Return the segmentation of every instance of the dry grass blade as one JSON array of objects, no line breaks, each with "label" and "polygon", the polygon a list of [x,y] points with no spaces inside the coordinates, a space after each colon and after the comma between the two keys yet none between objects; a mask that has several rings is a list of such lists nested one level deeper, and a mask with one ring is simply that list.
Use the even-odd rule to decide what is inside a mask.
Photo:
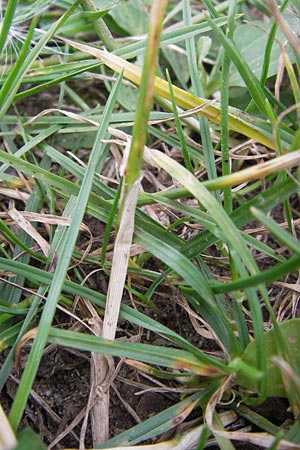
[{"label": "dry grass blade", "polygon": [[275,19],[278,25],[281,29],[287,38],[289,42],[294,49],[296,53],[296,54],[300,55],[300,45],[298,40],[297,39],[296,34],[295,32],[294,34],[289,25],[280,13],[278,9],[278,7],[277,3],[273,0],[267,0],[267,4],[269,9],[271,13]]},{"label": "dry grass blade", "polygon": [[[108,413],[106,418],[102,418],[101,415],[108,412],[109,408],[109,397],[108,393],[111,375],[113,371],[113,363],[112,358],[103,355],[99,353],[91,353],[91,385],[89,399],[85,418],[81,429],[80,444],[80,449],[84,449],[84,441],[87,425],[88,414],[91,408],[91,421],[94,441],[99,441],[103,439],[104,436],[106,440],[109,433],[109,428]],[[95,309],[89,302],[85,302],[86,305],[92,317],[89,321],[89,323],[95,335],[101,336],[102,332],[102,322]]]},{"label": "dry grass blade", "polygon": [[117,326],[120,303],[120,297],[122,297],[127,270],[128,262],[134,227],[134,213],[138,195],[140,179],[132,187],[125,199],[125,203],[123,206],[121,220],[115,243],[109,287],[108,288],[107,301],[102,335],[104,338],[114,340]]},{"label": "dry grass blade", "polygon": [[[216,186],[219,188],[223,188],[229,186],[233,186],[253,180],[263,178],[270,174],[299,165],[300,163],[300,150],[292,152],[263,163],[258,164],[231,174],[227,176],[219,177],[215,180],[210,180],[204,184],[209,190]],[[161,167],[161,161],[169,159],[163,153],[157,150],[146,148],[145,151],[145,157],[146,161],[154,166]]]},{"label": "dry grass blade", "polygon": [[[69,226],[71,221],[69,217],[63,217],[55,215],[50,214],[36,213],[28,211],[17,211],[18,215],[22,216],[22,218],[29,222],[37,222],[42,223],[46,225]],[[11,217],[14,213],[13,208],[6,212],[0,212],[0,218],[4,218]],[[90,232],[88,228],[83,222],[80,227],[80,231]]]},{"label": "dry grass blade", "polygon": [[28,220],[26,220],[22,214],[14,208],[10,208],[8,212],[11,218],[15,221],[19,228],[23,229],[23,230],[37,242],[45,256],[48,256],[50,250],[50,246],[48,242],[43,238],[31,224]]},{"label": "dry grass blade", "polygon": [[[214,415],[216,407],[222,398],[225,391],[235,383],[235,375],[232,375],[227,378],[222,386],[213,394],[208,403],[206,409],[206,414],[205,416],[206,422],[209,428],[214,434],[229,440],[235,440],[256,445],[263,448],[271,448],[276,438],[270,434],[265,432],[256,432],[234,431],[224,431],[217,428],[214,423]],[[276,444],[276,449],[281,450],[300,449],[300,445],[282,439]]]},{"label": "dry grass blade", "polygon": [[[192,429],[186,433],[181,436],[177,436],[172,440],[153,444],[126,446],[120,446],[111,448],[111,450],[193,450],[197,445],[202,432],[204,428],[204,424]],[[236,420],[236,414],[231,411],[220,413],[220,419],[224,427],[228,426]],[[67,450],[72,450],[70,449],[64,449]]]},{"label": "dry grass blade", "polygon": [[[167,0],[162,1],[154,0],[151,7],[149,33],[141,84],[132,139],[128,140],[127,151],[125,152],[122,170],[124,179],[118,218],[118,225],[109,284],[102,333],[102,338],[114,340],[126,276],[134,227],[134,219],[140,183],[140,174],[143,158],[143,153],[147,130],[149,114],[153,96],[154,86],[154,79],[156,68],[156,57],[158,53],[160,35],[164,13],[167,4]],[[105,355],[96,355],[93,359],[92,378],[98,396],[92,411],[93,442],[95,446],[108,439],[109,403],[109,389],[106,382],[109,376],[110,361]]]},{"label": "dry grass blade", "polygon": [[7,418],[5,414],[1,405],[0,403],[0,421],[1,425],[0,430],[0,449],[3,450],[8,450],[13,449],[17,445],[17,441]]}]

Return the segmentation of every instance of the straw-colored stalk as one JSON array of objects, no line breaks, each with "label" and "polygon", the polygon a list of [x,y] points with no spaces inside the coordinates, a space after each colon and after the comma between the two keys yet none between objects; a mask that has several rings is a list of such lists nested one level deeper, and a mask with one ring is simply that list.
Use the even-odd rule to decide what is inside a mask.
[{"label": "straw-colored stalk", "polygon": [[[72,47],[89,54],[100,60],[107,66],[119,74],[123,71],[123,76],[140,87],[142,80],[142,72],[141,68],[112,53],[95,48],[84,44],[78,43],[68,39],[59,38],[68,44]],[[172,89],[177,106],[187,110],[204,106],[196,112],[202,116],[217,124],[221,124],[221,112],[220,107],[209,102],[207,100],[194,95],[176,86],[172,85]],[[228,114],[228,125],[230,129],[250,138],[270,148],[274,149],[274,142],[259,129],[253,122],[253,118],[244,114],[237,110]],[[169,100],[170,96],[170,91],[168,82],[157,76],[154,77],[154,89],[155,95],[165,98]]]},{"label": "straw-colored stalk", "polygon": [[17,445],[17,441],[13,431],[10,425],[6,415],[0,403],[0,425],[1,423],[0,430],[0,449],[3,450],[8,450],[13,449]]},{"label": "straw-colored stalk", "polygon": [[[132,139],[128,140],[127,151],[125,152],[121,176],[123,176],[123,189],[120,201],[117,230],[105,311],[102,334],[105,339],[114,340],[127,271],[130,250],[134,228],[134,219],[140,183],[144,148],[147,131],[149,114],[153,98],[156,63],[159,47],[161,27],[167,0],[153,0],[150,15],[148,40],[141,80]],[[109,389],[108,370],[112,368],[111,359],[104,355],[97,355],[93,360],[93,380],[98,396],[92,411],[93,444],[97,446],[108,438],[109,410]],[[101,384],[101,380],[105,380],[105,386]]]}]

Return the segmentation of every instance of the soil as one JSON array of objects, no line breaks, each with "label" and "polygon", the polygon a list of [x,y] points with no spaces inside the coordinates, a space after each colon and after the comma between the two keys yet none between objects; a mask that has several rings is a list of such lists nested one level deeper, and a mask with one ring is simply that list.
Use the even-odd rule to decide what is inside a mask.
[{"label": "soil", "polygon": [[[90,355],[50,345],[46,348],[20,428],[29,426],[38,433],[44,443],[54,449],[69,448],[78,448],[82,422],[90,391]],[[118,372],[111,389],[111,399],[110,416],[111,436],[114,436],[174,404],[180,399],[180,392],[176,392],[172,384],[161,385],[159,380],[144,375],[124,362],[115,360]],[[208,352],[219,352],[219,348],[213,340],[205,339],[196,332],[186,311],[178,304],[174,290],[165,287],[152,299],[159,311],[159,314],[136,303],[134,307],[155,318],[175,331],[195,345]],[[287,401],[283,399],[271,399],[257,408],[257,412],[277,426],[281,426],[290,419]],[[118,337],[129,338],[134,336],[144,342],[160,345],[171,345],[168,341],[152,333],[148,333],[132,325],[121,321]],[[20,374],[14,369],[1,393],[1,403],[6,411],[9,412],[19,382]],[[107,280],[104,275],[98,273],[88,281],[93,288],[105,293],[107,287]],[[43,103],[23,104],[23,109],[30,110],[30,116],[49,106],[47,97],[42,97]],[[60,312],[56,318],[55,326],[70,328],[75,325],[74,320]],[[95,236],[99,236],[103,230],[100,223],[91,217],[86,217],[86,223]],[[212,263],[211,269],[217,277],[226,275],[226,267]],[[86,448],[92,448],[92,440],[90,424],[88,424],[85,440]],[[201,418],[202,410],[195,410],[187,420],[196,423]],[[235,443],[235,448],[249,450],[259,448],[249,444]],[[159,183],[167,185],[171,180],[159,179],[164,173],[155,174]],[[25,365],[29,349],[25,349],[22,354],[21,366]],[[284,288],[274,287],[273,298],[275,306],[278,290]],[[87,246],[87,239],[82,237],[78,245]],[[144,188],[150,190],[152,185],[145,180]],[[221,256],[217,252],[208,256],[213,258]],[[0,362],[4,361],[6,354],[5,351],[0,357]],[[78,419],[78,424],[73,427],[69,426]],[[172,434],[161,437],[168,440]],[[242,425],[250,426],[246,419]],[[212,445],[212,450],[220,447]],[[131,299],[124,300],[130,304]],[[263,265],[268,264],[265,259]],[[22,105],[18,105],[22,110]]]},{"label": "soil", "polygon": [[[29,426],[38,433],[45,444],[50,445],[86,407],[90,390],[90,364],[89,355],[71,350],[58,348],[57,346],[51,345],[46,348],[33,388],[20,429]],[[110,418],[111,436],[114,436],[174,404],[179,398],[179,394],[171,392],[161,392],[161,386],[153,379],[139,373],[133,368],[121,361],[114,361],[119,368],[118,374],[111,389],[111,399]],[[180,314],[168,304],[161,314],[162,322],[174,323],[173,329],[187,336],[195,335],[187,315],[183,310]],[[19,374],[14,370],[1,394],[1,403],[8,413],[15,395],[19,380]],[[78,425],[54,446],[53,449],[68,448],[78,448],[80,433],[80,425]],[[170,345],[170,343],[152,333],[143,336],[143,341],[158,345]],[[85,441],[86,448],[92,448],[92,439],[90,426],[88,426]],[[133,334],[132,325],[125,326],[124,330],[118,334]],[[22,354],[21,366],[25,366],[28,352],[25,350]],[[3,354],[2,359],[7,355]],[[139,330],[135,330],[137,335]]]},{"label": "soil", "polygon": [[[54,449],[73,448],[78,448],[82,422],[68,431],[70,424],[79,417],[83,418],[85,408],[87,404],[90,390],[90,359],[88,354],[51,345],[46,348],[26,409],[26,412],[19,429],[29,426],[38,434],[44,443]],[[172,385],[163,386],[167,389],[162,389],[159,380],[142,374],[122,361],[114,361],[118,367],[118,374],[111,388],[110,421],[111,436],[114,436],[174,404],[180,399],[180,394],[171,389]],[[215,352],[219,350],[214,341],[205,339],[196,333],[186,312],[177,305],[168,302],[167,306],[158,296],[155,301],[161,310],[160,318],[162,323],[166,322],[172,328],[206,351]],[[288,408],[288,402],[284,399],[277,398],[269,400],[255,409],[256,411],[275,425],[280,426],[291,418]],[[14,370],[1,394],[1,402],[7,413],[15,396],[20,374]],[[152,333],[143,333],[142,341],[159,345],[171,345],[166,340]],[[141,330],[134,330],[132,326],[123,322],[119,335],[138,335]],[[196,409],[187,420],[187,429],[189,421],[193,427],[202,419],[202,410]],[[92,438],[90,424],[88,424],[85,440],[85,448],[92,448]],[[260,449],[250,444],[236,442],[234,448],[248,450]],[[24,350],[22,354],[21,365],[26,365],[28,350]],[[160,440],[169,439],[175,434],[176,430],[164,436]],[[260,431],[255,426],[251,425],[252,431]],[[65,323],[66,318],[62,316],[60,321]],[[246,419],[243,426],[250,426]],[[212,445],[212,450],[220,447]],[[149,314],[156,315],[150,310]],[[59,436],[58,442],[53,446]],[[68,325],[71,326],[72,319]]]}]

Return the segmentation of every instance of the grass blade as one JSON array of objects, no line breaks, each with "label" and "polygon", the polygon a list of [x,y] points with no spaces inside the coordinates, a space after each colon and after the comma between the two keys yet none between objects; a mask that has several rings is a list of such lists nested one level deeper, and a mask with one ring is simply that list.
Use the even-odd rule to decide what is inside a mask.
[{"label": "grass blade", "polygon": [[[133,64],[119,57],[112,53],[105,52],[90,46],[65,39],[63,39],[64,42],[77,49],[92,55],[99,59],[110,68],[118,73],[123,72],[124,76],[134,83],[140,86],[141,80],[141,69]],[[256,120],[237,110],[235,110],[228,115],[228,121],[230,129],[242,134],[270,148],[274,148],[274,144],[272,138],[272,132],[268,131],[269,126],[263,123],[264,127],[268,127],[266,130],[260,126],[256,125]],[[219,124],[221,115],[220,110],[217,106],[207,104],[207,100],[201,98],[193,95],[173,85],[173,90],[177,105],[185,109],[192,109],[200,106],[206,104],[205,108],[200,110],[199,114],[215,123]],[[154,87],[156,95],[169,99],[169,90],[168,83],[161,78],[156,77]],[[287,148],[290,142],[285,139],[284,144]]]},{"label": "grass blade", "polygon": [[106,106],[106,114],[104,114],[104,120],[97,134],[86,172],[77,199],[77,204],[73,212],[70,226],[67,231],[67,236],[61,249],[53,281],[48,294],[48,300],[45,305],[42,316],[40,320],[40,326],[32,348],[29,355],[28,362],[24,371],[13,405],[10,414],[11,425],[16,430],[20,422],[37,369],[43,351],[59,297],[72,254],[83,215],[85,211],[89,193],[92,185],[98,158],[102,148],[99,144],[104,137],[108,126],[110,114],[113,109],[121,79],[120,77],[112,92],[109,100]]}]

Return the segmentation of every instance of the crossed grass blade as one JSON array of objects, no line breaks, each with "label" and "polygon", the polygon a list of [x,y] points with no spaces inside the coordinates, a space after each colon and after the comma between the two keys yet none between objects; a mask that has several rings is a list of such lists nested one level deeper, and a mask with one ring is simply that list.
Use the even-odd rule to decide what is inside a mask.
[{"label": "crossed grass blade", "polygon": [[[230,129],[246,136],[270,148],[274,148],[274,145],[270,128],[266,122],[262,123],[240,111],[236,110],[230,112],[228,118],[228,122]],[[72,47],[92,55],[99,59],[106,65],[119,74],[123,70],[124,77],[136,84],[140,86],[141,78],[141,69],[137,66],[119,57],[112,53],[102,51],[93,47],[66,39],[61,39]],[[220,108],[211,104],[207,104],[207,100],[201,98],[193,95],[173,85],[173,90],[177,106],[187,109],[192,109],[204,105],[206,106],[199,111],[199,114],[215,123],[219,124],[221,116]],[[167,82],[161,78],[155,77],[155,94],[164,98],[169,99],[169,87]],[[289,148],[293,135],[284,133],[282,136],[284,148]]]},{"label": "crossed grass blade", "polygon": [[[152,150],[145,153],[148,162],[164,169],[176,180],[182,183],[209,212],[217,226],[216,227],[215,233],[223,242],[227,242],[239,274],[241,276],[245,276],[248,270],[251,275],[255,275],[258,271],[256,264],[243,240],[241,235],[227,214],[225,214],[223,209],[200,182],[189,172],[165,154]],[[255,291],[248,287],[246,293],[250,306],[257,345],[257,366],[258,370],[265,371],[265,360],[262,317],[259,302]],[[260,387],[263,398],[265,396],[266,388],[266,382],[262,378]],[[205,294],[200,293],[199,289],[195,289],[201,297],[205,299]],[[228,352],[235,351],[234,346],[231,350],[227,340]]]},{"label": "crossed grass blade", "polygon": [[153,345],[128,342],[123,342],[119,340],[110,340],[88,334],[80,333],[64,330],[60,330],[55,328],[51,328],[48,337],[48,341],[62,346],[115,356],[134,359],[140,361],[173,369],[177,371],[183,370],[191,374],[195,374],[205,376],[223,376],[224,372],[215,367],[204,364],[195,356],[188,352],[180,349],[157,346]]},{"label": "crossed grass blade", "polygon": [[47,337],[63,285],[65,277],[73,251],[82,219],[85,212],[99,156],[103,148],[103,144],[100,144],[107,131],[111,113],[115,103],[118,89],[120,85],[121,77],[120,77],[114,88],[106,105],[104,119],[98,131],[89,160],[83,181],[78,194],[77,203],[72,214],[71,224],[67,231],[66,237],[61,248],[54,276],[53,283],[51,284],[48,296],[48,300],[45,305],[40,321],[40,326],[29,356],[28,361],[21,380],[10,414],[11,423],[14,429],[17,428],[21,419],[32,384],[37,371]]},{"label": "crossed grass blade", "polygon": [[[207,170],[208,179],[216,178],[217,174],[216,164],[215,162],[213,145],[208,120],[204,117],[198,117],[201,138],[203,149],[206,170]],[[189,70],[193,93],[198,97],[204,97],[204,92],[203,87],[199,75],[197,63],[197,59],[195,42],[193,37],[185,40]],[[183,17],[186,25],[190,25],[192,21],[190,4],[188,0],[184,0],[183,5]]]},{"label": "crossed grass blade", "polygon": [[[99,211],[97,211],[97,207],[96,202],[97,204],[97,198],[94,196],[90,196],[90,201],[91,199],[90,205],[91,207],[91,204],[94,209],[94,213],[99,217]],[[143,224],[148,223],[145,221],[145,217],[143,217],[138,213],[137,212],[138,220],[138,224],[144,220]],[[179,239],[177,240],[176,241],[176,245],[180,246],[181,244],[184,252],[185,247]],[[109,210],[109,207],[111,204],[107,202],[106,204],[107,208],[104,215],[107,219],[107,214]],[[159,194],[156,198],[158,199],[160,195],[163,197],[164,194],[160,194]],[[255,278],[256,275],[249,277],[252,281],[252,278]],[[217,235],[212,238],[214,239],[218,239]],[[244,286],[246,286],[245,283],[246,281],[244,277]],[[137,237],[139,233],[139,230],[137,230]],[[186,190],[185,188],[185,192],[188,192],[187,188]],[[211,290],[213,291],[214,294],[213,287],[213,285]],[[215,189],[213,188],[215,187],[211,186],[212,189]],[[288,183],[291,180],[287,180]],[[76,192],[76,188],[75,191],[73,192]],[[73,188],[75,186],[74,184]],[[163,235],[163,234],[164,233],[160,234]],[[210,288],[210,286],[207,287]],[[158,329],[158,328],[159,327],[155,328]],[[21,162],[20,164],[22,164]],[[215,181],[214,179],[213,181]],[[71,186],[70,184],[69,186]],[[151,228],[150,226],[149,228]],[[142,199],[142,196],[141,197]],[[154,198],[155,199],[155,196]],[[248,243],[247,244],[248,246]],[[210,294],[211,296],[211,293]],[[122,310],[123,312],[123,309]],[[130,318],[130,315],[129,316]]]},{"label": "crossed grass blade", "polygon": [[[226,364],[204,353],[197,347],[175,332],[144,314],[139,312],[128,306],[122,304],[120,310],[120,316],[124,319],[137,325],[145,328],[161,335],[165,337],[185,350],[196,357],[203,364],[214,367],[221,372],[226,372]],[[16,261],[9,261],[4,258],[0,258],[0,269],[17,274],[26,274],[27,280],[36,285],[42,283],[47,286],[52,285],[54,275],[46,271],[20,263]],[[104,308],[106,296],[69,280],[64,280],[63,291],[65,294],[79,295],[89,300],[97,307]]]},{"label": "crossed grass blade", "polygon": [[41,38],[32,50],[28,53],[30,41],[29,39],[25,41],[22,52],[22,59],[20,59],[21,63],[17,61],[9,76],[5,81],[0,92],[0,102],[1,106],[0,113],[1,120],[10,106],[25,74],[39,55],[48,41],[55,33],[61,25],[72,13],[78,2],[74,2],[72,6],[67,11]]}]

